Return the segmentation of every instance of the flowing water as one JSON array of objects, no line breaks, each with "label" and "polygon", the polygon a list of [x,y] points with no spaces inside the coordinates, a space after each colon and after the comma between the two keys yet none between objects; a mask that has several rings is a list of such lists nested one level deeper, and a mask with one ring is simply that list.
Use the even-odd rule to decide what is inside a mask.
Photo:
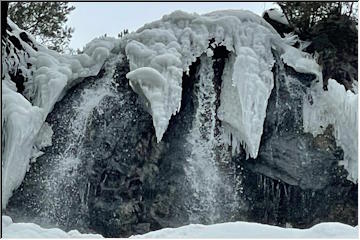
[{"label": "flowing water", "polygon": [[73,107],[75,113],[74,117],[71,121],[69,129],[69,135],[65,137],[67,140],[65,150],[51,160],[55,166],[51,168],[47,174],[44,184],[44,189],[43,193],[45,201],[43,202],[41,215],[61,222],[65,221],[71,214],[74,196],[80,197],[80,204],[81,208],[85,208],[80,211],[86,212],[86,202],[84,195],[86,192],[87,185],[83,186],[82,176],[79,172],[81,168],[82,162],[81,156],[82,152],[82,145],[85,134],[87,124],[93,111],[104,97],[111,94],[110,88],[108,86],[109,79],[104,78],[97,81],[99,81],[94,88],[86,89],[83,91],[78,105]]},{"label": "flowing water", "polygon": [[213,60],[202,55],[200,68],[197,74],[200,81],[195,85],[196,105],[196,111],[190,132],[187,138],[191,152],[190,156],[187,159],[187,164],[185,168],[186,177],[193,194],[188,198],[188,210],[191,223],[204,223],[208,224],[222,221],[225,204],[231,204],[235,203],[235,193],[219,169],[218,157],[227,151],[223,148],[219,148],[219,137],[216,133],[216,95],[214,79]]}]

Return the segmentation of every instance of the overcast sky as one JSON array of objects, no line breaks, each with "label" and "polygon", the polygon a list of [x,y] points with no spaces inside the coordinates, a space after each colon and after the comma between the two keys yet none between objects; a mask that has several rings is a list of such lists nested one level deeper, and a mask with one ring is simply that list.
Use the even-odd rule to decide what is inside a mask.
[{"label": "overcast sky", "polygon": [[242,9],[249,10],[259,15],[261,15],[264,10],[275,6],[275,4],[268,2],[180,2],[163,3],[155,2],[141,3],[133,2],[80,2],[76,3],[70,3],[77,8],[70,14],[67,25],[76,28],[70,43],[70,47],[75,49],[79,48],[81,49],[90,41],[94,38],[105,34],[116,37],[118,33],[125,29],[129,29],[130,32],[136,30],[145,24],[161,18],[164,14],[168,14],[176,10],[181,10],[192,13],[195,12],[200,14],[210,12],[215,10],[234,9]]}]

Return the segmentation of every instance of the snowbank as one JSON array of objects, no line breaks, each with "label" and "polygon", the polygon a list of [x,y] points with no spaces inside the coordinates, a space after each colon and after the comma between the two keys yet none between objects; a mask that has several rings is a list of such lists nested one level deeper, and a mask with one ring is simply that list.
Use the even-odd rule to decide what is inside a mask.
[{"label": "snowbank", "polygon": [[[320,223],[308,229],[282,228],[280,227],[256,223],[240,222],[231,222],[209,225],[193,224],[176,228],[167,228],[151,232],[141,235],[132,236],[131,238],[328,238],[358,238],[358,226],[354,227],[344,224],[335,222],[331,223]],[[83,234],[75,230],[67,232],[57,228],[45,229],[34,223],[13,223],[11,218],[7,216],[2,216],[2,237],[5,238],[103,238],[98,234]]]},{"label": "snowbank", "polygon": [[126,75],[130,80],[132,88],[144,99],[152,116],[157,138],[159,142],[167,128],[171,116],[176,114],[180,110],[182,87],[182,78],[183,72],[188,72],[191,64],[204,53],[211,57],[212,50],[218,46],[225,46],[227,50],[231,52],[233,59],[226,68],[230,73],[226,73],[225,83],[221,92],[222,96],[219,117],[225,125],[228,142],[236,151],[242,145],[245,149],[248,156],[257,157],[266,112],[267,102],[273,87],[273,75],[271,71],[274,61],[271,49],[275,48],[282,52],[284,61],[299,71],[319,74],[319,68],[314,60],[306,57],[304,53],[292,47],[278,35],[276,31],[262,18],[248,11],[236,10],[227,10],[225,11],[216,11],[205,15],[189,14],[181,11],[177,11],[165,16],[160,20],[145,25],[136,32],[126,36],[123,43],[130,63],[131,72]]},{"label": "snowbank", "polygon": [[[60,100],[68,89],[86,77],[98,74],[106,58],[110,55],[110,51],[116,46],[116,40],[111,38],[103,38],[95,39],[86,46],[83,54],[75,55],[62,55],[43,46],[37,43],[31,35],[20,29],[9,19],[7,20],[12,31],[7,31],[8,37],[12,37],[18,40],[18,44],[15,47],[13,42],[8,41],[9,52],[3,50],[2,63],[2,107],[3,111],[2,120],[3,131],[2,135],[4,146],[3,150],[2,173],[2,208],[5,208],[13,190],[17,188],[21,183],[29,166],[29,161],[32,156],[40,155],[34,144],[37,140],[37,136],[49,112],[52,110],[55,103]],[[24,83],[24,90],[22,94],[18,93],[15,83],[10,78],[10,74],[14,75],[20,71],[25,80]],[[23,38],[26,33],[27,39]]]},{"label": "snowbank", "polygon": [[72,230],[68,232],[64,232],[63,230],[56,228],[51,228],[49,229],[43,228],[36,224],[32,223],[13,223],[11,218],[7,216],[2,216],[2,237],[5,238],[104,238],[98,234],[83,234],[76,230]]},{"label": "snowbank", "polygon": [[321,223],[316,225],[311,228],[307,229],[283,228],[264,224],[243,222],[231,222],[229,223],[225,223],[210,225],[193,224],[177,228],[167,228],[141,235],[132,236],[132,238],[327,238],[325,239],[334,238],[358,238],[358,227],[354,227],[340,223]]},{"label": "snowbank", "polygon": [[348,179],[356,183],[358,178],[358,95],[350,91],[351,90],[346,91],[344,86],[340,84],[335,80],[329,79],[328,84],[328,88],[327,92],[322,89],[322,83],[314,85],[309,91],[307,99],[304,100],[303,117],[304,130],[311,133],[315,136],[322,133],[330,123],[334,128],[334,134],[337,145],[341,147],[344,151],[344,159],[342,163],[345,169],[349,172]]}]

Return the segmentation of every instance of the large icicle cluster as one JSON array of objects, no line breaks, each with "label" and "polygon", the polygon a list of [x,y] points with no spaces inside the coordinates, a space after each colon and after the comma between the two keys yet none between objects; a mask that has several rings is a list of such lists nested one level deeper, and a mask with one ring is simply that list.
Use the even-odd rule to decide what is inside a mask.
[{"label": "large icicle cluster", "polygon": [[[40,133],[43,138],[43,132],[51,133],[51,129],[46,130],[49,126],[42,127],[48,114],[52,109],[55,103],[64,95],[66,90],[85,77],[95,75],[97,75],[105,60],[109,55],[116,43],[115,39],[110,38],[96,39],[89,43],[85,48],[83,54],[75,55],[62,55],[43,46],[37,43],[31,35],[18,28],[9,18],[8,23],[12,31],[7,31],[8,37],[14,39],[18,44],[15,46],[13,42],[9,40],[7,44],[8,49],[3,51],[2,62],[2,124],[3,128],[2,139],[4,143],[2,165],[2,208],[6,207],[7,202],[11,195],[13,190],[17,188],[21,183],[29,166],[29,161],[32,155],[39,156],[36,145],[38,141],[36,136]],[[15,84],[11,79],[11,75],[21,74],[25,79],[23,94],[19,93]]]},{"label": "large icicle cluster", "polygon": [[328,90],[324,91],[322,88],[322,83],[314,85],[310,90],[308,99],[304,100],[303,117],[304,130],[311,133],[315,136],[322,133],[330,123],[334,128],[334,135],[338,146],[340,146],[344,151],[344,159],[343,164],[346,170],[349,172],[348,179],[356,183],[358,178],[358,95],[350,91],[351,90],[346,91],[344,86],[332,79],[329,79],[328,84]]},{"label": "large icicle cluster", "polygon": [[[210,40],[214,40],[211,45],[212,49],[221,44],[237,56],[231,83],[236,89],[231,97],[239,99],[233,112],[229,114],[222,113],[222,120],[230,124],[235,131],[229,132],[237,142],[247,144],[251,156],[256,157],[262,131],[262,126],[265,116],[267,103],[273,84],[271,69],[274,61],[271,52],[271,40],[278,37],[274,29],[260,17],[247,11],[219,11],[204,15],[190,14],[178,11],[165,16],[161,20],[146,25],[133,34],[127,37],[126,53],[129,59],[131,72],[127,75],[134,90],[145,98],[152,115],[158,141],[160,141],[168,125],[170,119],[180,108],[182,88],[182,73],[188,71],[191,64],[204,52],[208,53]],[[221,104],[223,109],[227,112],[227,107],[235,103],[227,97]]]},{"label": "large icicle cluster", "polygon": [[[249,11],[234,10],[212,12],[204,15],[190,14],[180,11],[176,11],[169,15],[165,15],[162,19],[146,25],[133,34],[128,34],[125,40],[126,53],[130,63],[131,72],[127,74],[132,87],[144,100],[152,116],[157,138],[159,142],[167,128],[170,118],[179,111],[181,102],[182,82],[182,72],[188,72],[190,65],[203,53],[211,54],[209,47],[225,46],[227,50],[231,52],[232,58],[225,70],[221,95],[221,105],[218,114],[225,126],[229,144],[233,145],[233,149],[239,149],[240,145],[244,146],[248,156],[256,158],[263,129],[263,124],[266,114],[267,102],[273,87],[273,75],[271,71],[274,61],[271,49],[275,48],[282,52],[284,61],[297,70],[314,73],[314,67],[319,68],[314,60],[305,58],[303,53],[287,44],[265,20]],[[299,63],[294,62],[295,58]]]}]

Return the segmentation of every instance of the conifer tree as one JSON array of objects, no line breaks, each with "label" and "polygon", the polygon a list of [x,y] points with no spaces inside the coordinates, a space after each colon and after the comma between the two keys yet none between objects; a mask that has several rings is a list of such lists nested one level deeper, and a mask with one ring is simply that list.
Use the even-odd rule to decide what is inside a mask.
[{"label": "conifer tree", "polygon": [[67,15],[76,8],[73,6],[69,6],[69,2],[11,2],[9,5],[8,14],[9,18],[17,24],[21,28],[27,31],[37,38],[40,42],[49,48],[63,53],[68,47],[74,29],[65,25],[68,19]]}]

